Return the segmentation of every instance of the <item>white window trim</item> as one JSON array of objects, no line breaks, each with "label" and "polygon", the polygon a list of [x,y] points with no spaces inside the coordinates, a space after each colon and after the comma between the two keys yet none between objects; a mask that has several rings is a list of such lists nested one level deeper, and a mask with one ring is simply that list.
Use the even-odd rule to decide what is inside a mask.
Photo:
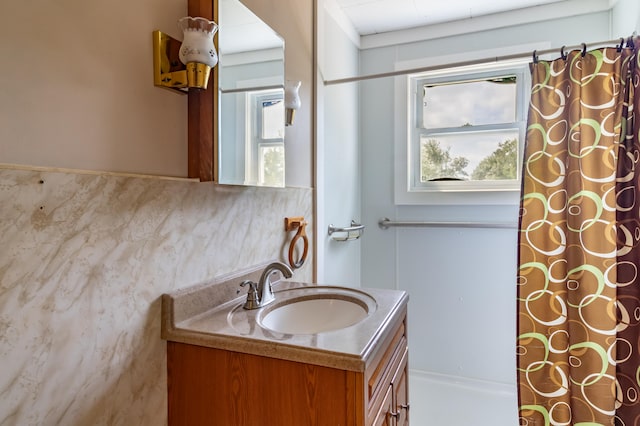
[{"label": "white window trim", "polygon": [[[413,124],[414,118],[411,113],[414,99],[410,95],[411,89],[411,76],[401,76],[395,78],[395,113],[394,120],[395,126],[394,133],[395,137],[394,158],[394,201],[396,205],[518,205],[520,196],[520,181],[510,189],[492,189],[490,183],[474,188],[473,184],[468,184],[462,188],[458,182],[439,182],[430,190],[413,190],[411,170],[409,166],[411,159],[411,135],[409,130]],[[463,61],[475,59],[466,55],[449,55],[451,56],[428,60],[399,62],[395,64],[396,69],[409,69]],[[529,61],[528,57],[520,60],[499,63],[495,62],[471,67],[459,68],[454,71],[473,73],[484,70],[492,70],[500,68],[512,68],[526,65]],[[546,48],[540,42],[532,46],[513,46],[508,49],[497,49],[481,52],[474,52],[475,58],[496,57],[524,51]],[[529,72],[524,72],[525,80],[524,84],[526,88],[530,87],[530,76]],[[433,75],[451,73],[451,69],[432,73]],[[520,142],[521,148],[524,143],[524,136]],[[528,99],[522,99],[523,103],[528,104]]]},{"label": "white window trim", "polygon": [[263,160],[260,149],[261,147],[276,146],[280,145],[284,147],[284,137],[272,139],[262,139],[262,119],[259,115],[258,103],[277,97],[284,103],[284,93],[279,89],[273,90],[259,90],[245,93],[246,115],[251,120],[246,120],[245,143],[245,152],[250,152],[250,155],[245,155],[245,184],[265,185]]}]

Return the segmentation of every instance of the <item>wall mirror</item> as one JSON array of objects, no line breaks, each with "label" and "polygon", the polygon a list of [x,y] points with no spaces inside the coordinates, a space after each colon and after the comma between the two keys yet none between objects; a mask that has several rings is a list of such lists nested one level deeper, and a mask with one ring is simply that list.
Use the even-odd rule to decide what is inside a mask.
[{"label": "wall mirror", "polygon": [[284,41],[279,35],[238,0],[220,0],[218,21],[220,28],[218,35],[219,64],[218,69],[218,138],[217,149],[218,183],[224,184],[284,187],[285,183],[284,135],[285,131],[284,86]]}]

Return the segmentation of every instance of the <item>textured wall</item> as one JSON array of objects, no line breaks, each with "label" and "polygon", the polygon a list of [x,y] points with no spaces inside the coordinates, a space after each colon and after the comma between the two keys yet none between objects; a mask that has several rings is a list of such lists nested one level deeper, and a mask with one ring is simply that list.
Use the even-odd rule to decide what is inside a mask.
[{"label": "textured wall", "polygon": [[[183,181],[4,169],[0,169],[0,360],[0,425],[160,425],[166,422],[165,344],[160,338],[160,297],[162,293],[210,281],[214,277],[256,265],[281,256],[287,237],[283,227],[283,216],[312,215],[312,189],[263,189],[219,186]],[[312,280],[311,264],[307,264],[293,275],[298,281]]]}]

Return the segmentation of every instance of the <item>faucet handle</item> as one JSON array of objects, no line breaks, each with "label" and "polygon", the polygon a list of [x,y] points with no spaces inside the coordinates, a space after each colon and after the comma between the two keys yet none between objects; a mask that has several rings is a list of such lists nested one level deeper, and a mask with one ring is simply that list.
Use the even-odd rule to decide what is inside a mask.
[{"label": "faucet handle", "polygon": [[244,280],[246,281],[242,281],[240,284],[241,287],[244,287],[248,285],[250,286],[248,293],[258,292],[257,291],[257,283],[254,282],[250,280]]},{"label": "faucet handle", "polygon": [[247,298],[243,306],[245,310],[246,309],[255,309],[261,306],[258,297],[257,287],[257,283],[249,280],[246,280],[240,283],[241,287],[249,286],[249,289],[247,293]]}]

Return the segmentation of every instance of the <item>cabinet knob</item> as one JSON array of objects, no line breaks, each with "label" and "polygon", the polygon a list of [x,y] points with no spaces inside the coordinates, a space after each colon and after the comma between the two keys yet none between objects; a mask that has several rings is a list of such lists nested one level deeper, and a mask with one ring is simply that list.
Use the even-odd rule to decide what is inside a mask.
[{"label": "cabinet knob", "polygon": [[398,412],[389,412],[389,415],[393,418],[398,419],[400,417],[400,413]]},{"label": "cabinet knob", "polygon": [[400,408],[405,410],[408,411],[409,411],[410,407],[410,405],[408,404],[402,404],[401,403]]}]

